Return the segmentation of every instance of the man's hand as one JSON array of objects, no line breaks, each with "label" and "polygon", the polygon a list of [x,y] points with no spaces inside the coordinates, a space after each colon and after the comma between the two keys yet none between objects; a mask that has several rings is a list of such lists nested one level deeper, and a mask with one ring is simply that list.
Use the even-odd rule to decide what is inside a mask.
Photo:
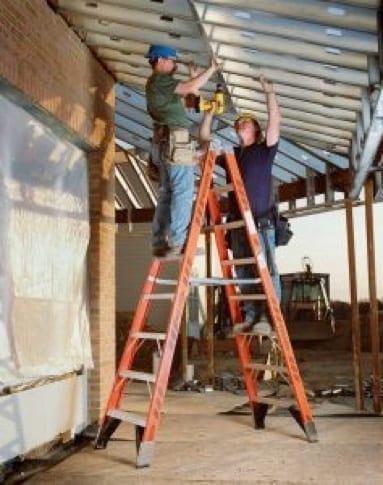
[{"label": "man's hand", "polygon": [[272,81],[267,79],[262,75],[260,77],[260,82],[263,90],[266,94],[274,92],[273,82]]},{"label": "man's hand", "polygon": [[190,62],[187,67],[188,67],[189,74],[190,78],[194,78],[198,76],[201,72],[201,70],[194,62]]},{"label": "man's hand", "polygon": [[214,72],[218,70],[222,69],[223,65],[223,63],[222,62],[218,62],[216,58],[213,57],[210,62],[210,67],[213,68]]}]

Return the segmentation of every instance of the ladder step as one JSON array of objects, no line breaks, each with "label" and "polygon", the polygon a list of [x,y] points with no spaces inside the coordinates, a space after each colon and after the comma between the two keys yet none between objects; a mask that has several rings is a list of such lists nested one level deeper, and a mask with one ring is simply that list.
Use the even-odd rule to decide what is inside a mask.
[{"label": "ladder step", "polygon": [[245,301],[249,300],[262,301],[266,300],[266,295],[264,294],[240,294],[238,295],[233,295],[229,297],[232,300],[238,300]]},{"label": "ladder step", "polygon": [[252,285],[259,284],[262,280],[259,278],[251,278],[247,279],[231,278],[214,277],[210,278],[190,278],[190,286],[215,286],[238,285]]},{"label": "ladder step", "polygon": [[214,187],[214,192],[218,194],[226,193],[230,192],[234,190],[233,184],[232,183],[220,186],[218,186]]},{"label": "ladder step", "polygon": [[129,379],[133,379],[135,380],[154,383],[156,379],[156,375],[155,374],[138,371],[129,370],[125,370],[120,372],[120,376]]},{"label": "ladder step", "polygon": [[245,265],[255,264],[256,262],[256,258],[252,257],[248,258],[242,258],[236,259],[224,260],[222,261],[222,265],[226,266]]},{"label": "ladder step", "polygon": [[143,299],[146,300],[172,300],[174,297],[174,293],[159,293],[155,294],[147,294],[143,295]]},{"label": "ladder step", "polygon": [[242,220],[239,220],[235,221],[218,224],[216,224],[211,227],[215,228],[224,229],[229,230],[238,228],[245,227],[245,222]]},{"label": "ladder step", "polygon": [[271,364],[257,363],[252,363],[248,364],[244,367],[255,370],[268,370],[277,372],[282,373],[287,373],[288,371],[286,367]]},{"label": "ladder step", "polygon": [[122,421],[131,423],[138,426],[145,427],[146,425],[146,417],[138,414],[125,411],[118,409],[112,409],[108,412],[108,416]]},{"label": "ladder step", "polygon": [[166,336],[166,334],[165,333],[149,332],[131,332],[129,336],[135,338],[139,339],[156,340],[165,340]]},{"label": "ladder step", "polygon": [[282,408],[288,408],[291,406],[296,405],[296,401],[293,399],[285,398],[269,397],[265,397],[257,395],[256,402],[265,404]]}]

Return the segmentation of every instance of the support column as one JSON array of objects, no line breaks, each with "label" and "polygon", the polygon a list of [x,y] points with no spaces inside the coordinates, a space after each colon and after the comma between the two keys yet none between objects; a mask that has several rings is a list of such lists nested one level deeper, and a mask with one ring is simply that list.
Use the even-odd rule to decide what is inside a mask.
[{"label": "support column", "polygon": [[89,390],[89,398],[88,405],[90,422],[97,421],[103,414],[115,375],[115,246],[114,193],[114,138],[111,136],[104,149],[91,152],[88,156],[90,197],[90,213],[91,235],[88,256],[88,270],[90,313],[90,328],[93,358],[95,368],[89,372],[88,386]]},{"label": "support column", "polygon": [[381,413],[380,384],[381,375],[380,366],[380,339],[378,315],[378,308],[376,286],[375,257],[374,240],[373,202],[373,181],[370,177],[365,184],[365,205],[366,227],[367,247],[368,269],[369,290],[370,308],[370,324],[371,346],[372,368],[372,380],[373,402],[374,411],[379,414]]},{"label": "support column", "polygon": [[353,219],[353,208],[351,199],[346,199],[345,203],[346,213],[346,222],[347,236],[348,252],[349,274],[350,299],[351,303],[351,327],[352,343],[353,359],[354,381],[356,404],[356,408],[359,412],[364,409],[364,403],[362,383],[361,360],[361,343],[360,324],[357,291],[357,284],[355,256],[354,230]]},{"label": "support column", "polygon": [[[206,328],[207,350],[207,358],[208,360],[207,371],[209,383],[213,384],[215,375],[214,354],[214,290],[213,286],[207,286],[206,293]],[[212,254],[211,233],[207,231],[205,235],[206,247],[206,278],[212,278]],[[209,218],[207,215],[207,225],[209,225]]]},{"label": "support column", "polygon": [[187,301],[186,299],[186,304],[182,314],[181,325],[181,363],[182,378],[185,382],[187,375],[188,355],[188,333],[186,313]]}]

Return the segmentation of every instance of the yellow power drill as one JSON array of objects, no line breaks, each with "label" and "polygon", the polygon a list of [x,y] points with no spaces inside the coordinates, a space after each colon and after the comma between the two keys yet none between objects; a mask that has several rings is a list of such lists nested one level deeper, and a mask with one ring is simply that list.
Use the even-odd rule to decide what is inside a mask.
[{"label": "yellow power drill", "polygon": [[197,113],[209,111],[212,107],[214,101],[215,105],[214,114],[223,114],[225,107],[225,99],[224,90],[222,84],[217,84],[213,99],[209,100],[204,99],[200,96],[189,95],[186,100],[186,107],[194,109]]}]

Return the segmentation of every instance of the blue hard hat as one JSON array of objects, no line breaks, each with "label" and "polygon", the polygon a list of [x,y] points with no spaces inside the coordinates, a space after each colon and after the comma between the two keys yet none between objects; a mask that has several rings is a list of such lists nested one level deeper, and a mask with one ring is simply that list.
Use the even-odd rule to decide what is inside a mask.
[{"label": "blue hard hat", "polygon": [[175,60],[177,56],[177,53],[175,49],[171,47],[163,45],[151,45],[145,57],[150,59],[159,58],[166,58],[173,59]]}]

